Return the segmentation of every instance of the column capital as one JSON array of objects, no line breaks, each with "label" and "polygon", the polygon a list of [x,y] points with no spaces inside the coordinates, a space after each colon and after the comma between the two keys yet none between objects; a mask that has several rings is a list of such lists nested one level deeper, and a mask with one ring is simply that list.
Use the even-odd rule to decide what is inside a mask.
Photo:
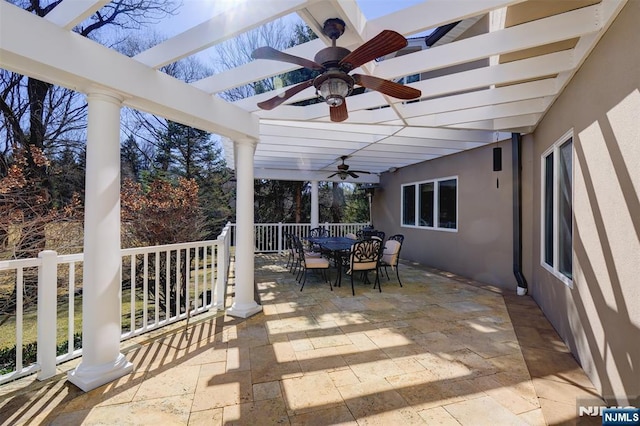
[{"label": "column capital", "polygon": [[256,147],[258,143],[258,140],[253,138],[247,137],[243,138],[233,139],[234,144],[248,146]]},{"label": "column capital", "polygon": [[124,96],[121,95],[116,92],[103,89],[99,88],[92,88],[86,95],[88,101],[93,100],[100,100],[112,103],[121,106],[124,100]]}]

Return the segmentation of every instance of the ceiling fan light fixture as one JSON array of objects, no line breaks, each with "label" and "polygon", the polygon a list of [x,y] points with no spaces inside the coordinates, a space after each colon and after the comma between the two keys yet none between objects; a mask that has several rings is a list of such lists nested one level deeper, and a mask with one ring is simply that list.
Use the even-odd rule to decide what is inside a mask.
[{"label": "ceiling fan light fixture", "polygon": [[320,95],[325,101],[328,105],[334,107],[342,105],[346,96],[349,94],[349,87],[347,83],[342,79],[338,78],[329,78],[321,84],[319,89]]},{"label": "ceiling fan light fixture", "polygon": [[317,93],[330,107],[337,107],[342,105],[346,97],[351,93],[354,82],[352,77],[343,72],[335,70],[331,70],[319,76],[314,81],[314,86],[316,87]]}]

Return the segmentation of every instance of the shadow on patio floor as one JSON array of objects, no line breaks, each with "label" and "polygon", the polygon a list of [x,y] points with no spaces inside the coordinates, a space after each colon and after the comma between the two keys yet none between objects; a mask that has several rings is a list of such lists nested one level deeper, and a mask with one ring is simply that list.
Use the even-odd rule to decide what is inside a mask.
[{"label": "shadow on patio floor", "polygon": [[284,266],[284,258],[275,254],[256,256],[256,284],[263,311],[244,321],[221,314],[192,318],[192,322],[134,342],[124,342],[123,351],[135,366],[134,373],[85,394],[66,381],[65,371],[75,367],[73,362],[61,366],[59,376],[39,383],[30,377],[0,387],[0,421],[4,424],[156,424],[212,425],[221,424],[267,425],[272,424],[435,424],[490,425],[600,424],[600,418],[577,418],[577,401],[598,398],[595,389],[530,296],[518,297],[450,274],[415,265],[401,264],[400,275],[405,287],[400,287],[395,279],[382,278],[382,293],[358,281],[354,298],[349,284],[331,291],[319,276],[309,275],[304,292]]}]

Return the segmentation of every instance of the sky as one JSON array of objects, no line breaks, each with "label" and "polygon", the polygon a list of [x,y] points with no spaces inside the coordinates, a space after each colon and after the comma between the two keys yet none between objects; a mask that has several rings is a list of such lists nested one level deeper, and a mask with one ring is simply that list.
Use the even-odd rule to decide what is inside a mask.
[{"label": "sky", "polygon": [[[183,0],[183,4],[179,10],[177,15],[163,21],[161,31],[167,36],[173,36],[185,30],[194,24],[202,22],[210,18],[239,3],[249,3],[253,9],[261,0]],[[356,0],[356,2],[367,19],[374,19],[389,13],[420,3],[425,0]]]}]

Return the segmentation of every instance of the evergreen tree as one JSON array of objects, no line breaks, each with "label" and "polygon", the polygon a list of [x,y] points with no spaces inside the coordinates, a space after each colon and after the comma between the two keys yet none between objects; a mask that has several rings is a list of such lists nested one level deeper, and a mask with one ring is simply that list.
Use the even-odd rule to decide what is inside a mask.
[{"label": "evergreen tree", "polygon": [[79,196],[84,193],[85,173],[84,169],[83,158],[78,156],[74,150],[70,147],[66,147],[59,156],[52,160],[50,166],[50,171],[52,191],[52,200],[55,207],[59,208],[70,204],[75,196]]},{"label": "evergreen tree", "polygon": [[141,151],[134,136],[130,135],[122,144],[121,149],[121,179],[129,179],[136,181],[140,179],[142,173],[145,168],[145,162],[141,154]]}]

